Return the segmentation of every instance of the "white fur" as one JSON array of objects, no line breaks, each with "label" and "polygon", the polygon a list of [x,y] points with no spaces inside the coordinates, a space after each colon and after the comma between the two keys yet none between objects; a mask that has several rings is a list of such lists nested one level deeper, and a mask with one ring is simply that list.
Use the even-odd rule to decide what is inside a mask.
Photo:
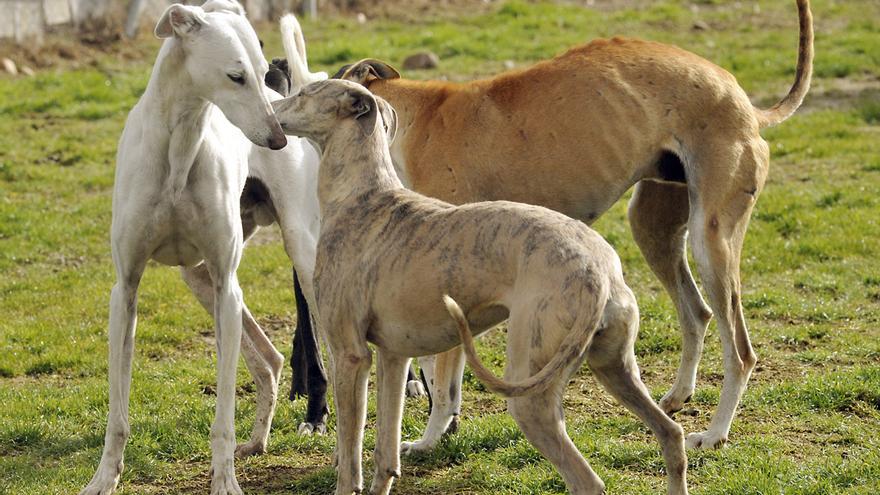
[{"label": "white fur", "polygon": [[308,67],[304,38],[301,27],[296,17],[291,14],[286,14],[280,21],[280,26],[282,37],[282,41],[290,70],[291,84],[290,94],[294,94],[300,90],[306,85],[318,81],[327,79],[328,76],[326,72],[311,73]]}]

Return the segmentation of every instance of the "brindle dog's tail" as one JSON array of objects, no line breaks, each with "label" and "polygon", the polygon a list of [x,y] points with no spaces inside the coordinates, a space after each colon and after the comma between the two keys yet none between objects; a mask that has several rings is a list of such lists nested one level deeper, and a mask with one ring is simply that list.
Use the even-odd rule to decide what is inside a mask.
[{"label": "brindle dog's tail", "polygon": [[808,0],[797,0],[799,16],[800,34],[798,58],[795,81],[788,95],[770,109],[756,109],[760,127],[764,128],[778,124],[790,117],[801,105],[810,87],[813,66],[814,50],[814,37],[812,16]]},{"label": "brindle dog's tail", "polygon": [[[554,356],[539,372],[524,380],[516,382],[509,382],[497,377],[484,366],[477,355],[468,321],[459,305],[449,295],[444,295],[444,302],[448,311],[459,326],[459,333],[468,363],[477,377],[489,389],[507,398],[541,393],[546,390],[566,367],[579,358],[588,346],[600,322],[603,312],[599,306],[593,311],[584,312],[576,321],[572,330],[565,339]],[[596,299],[603,302],[607,300],[607,289]]]}]

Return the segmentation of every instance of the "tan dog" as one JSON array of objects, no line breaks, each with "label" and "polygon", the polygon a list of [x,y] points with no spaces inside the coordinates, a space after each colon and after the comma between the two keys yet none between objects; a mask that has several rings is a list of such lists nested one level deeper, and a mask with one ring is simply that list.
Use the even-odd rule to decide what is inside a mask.
[{"label": "tan dog", "polygon": [[[400,433],[404,388],[409,358],[446,351],[465,341],[478,377],[509,398],[508,409],[531,443],[559,469],[571,494],[604,494],[604,486],[565,432],[561,398],[570,377],[585,359],[598,379],[616,398],[646,422],[659,439],[667,466],[669,494],[686,494],[686,461],[683,430],[654,403],[639,377],[633,347],[638,328],[638,311],[632,291],[624,283],[620,261],[611,246],[585,224],[544,208],[507,202],[483,202],[456,207],[405,189],[395,173],[382,122],[395,134],[394,109],[358,84],[335,80],[309,84],[299,95],[273,103],[284,132],[309,138],[323,150],[317,186],[322,218],[314,280],[319,325],[330,345],[337,412],[337,495],[362,492],[361,453],[367,406],[367,383],[372,361],[368,341],[378,346],[377,440],[372,494],[387,494],[399,473]],[[473,351],[468,320],[480,334],[509,317],[506,378],[516,383],[497,379],[480,364]],[[455,295],[462,307],[447,297],[445,308],[440,299],[446,294]]]},{"label": "tan dog", "polygon": [[[800,39],[796,80],[788,96],[768,111],[754,107],[731,74],[704,59],[673,46],[628,39],[600,40],[575,48],[551,60],[490,79],[462,84],[403,80],[391,66],[369,59],[344,69],[338,76],[363,84],[398,110],[400,133],[391,150],[396,169],[406,185],[423,194],[457,204],[502,199],[544,206],[591,224],[631,187],[637,185],[628,209],[634,240],[676,304],[683,337],[683,354],[675,383],[659,404],[668,414],[679,410],[692,395],[705,332],[713,312],[717,318],[725,371],[719,407],[707,431],[688,435],[688,447],[711,448],[725,443],[735,411],[756,361],[743,316],[739,270],[741,248],[753,206],[764,185],[769,165],[769,149],[759,130],[786,120],[800,105],[810,86],[813,52],[812,19],[808,0],[798,0]],[[432,449],[459,408],[462,354],[457,350],[438,358],[432,391],[434,402],[424,439],[404,447],[414,451]],[[685,244],[688,237],[710,306],[703,301],[688,266]]]}]

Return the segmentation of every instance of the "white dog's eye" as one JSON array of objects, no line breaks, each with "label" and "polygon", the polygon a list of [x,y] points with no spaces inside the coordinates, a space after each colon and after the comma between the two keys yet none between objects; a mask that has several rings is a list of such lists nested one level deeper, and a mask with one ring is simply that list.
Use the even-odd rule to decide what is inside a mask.
[{"label": "white dog's eye", "polygon": [[243,74],[227,74],[230,80],[231,80],[237,84],[242,85],[246,84],[245,83],[245,78]]}]

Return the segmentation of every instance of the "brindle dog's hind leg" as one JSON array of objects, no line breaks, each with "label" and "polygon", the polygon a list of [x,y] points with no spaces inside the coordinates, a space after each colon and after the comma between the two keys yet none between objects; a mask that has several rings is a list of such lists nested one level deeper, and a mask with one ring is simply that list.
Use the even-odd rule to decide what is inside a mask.
[{"label": "brindle dog's hind leg", "polygon": [[682,428],[668,417],[654,402],[640,378],[633,349],[638,330],[638,309],[631,291],[620,287],[606,306],[603,328],[594,337],[587,354],[589,365],[597,379],[616,399],[645,422],[659,440],[666,465],[669,495],[687,495],[686,476],[687,459],[684,448],[684,436]]}]

